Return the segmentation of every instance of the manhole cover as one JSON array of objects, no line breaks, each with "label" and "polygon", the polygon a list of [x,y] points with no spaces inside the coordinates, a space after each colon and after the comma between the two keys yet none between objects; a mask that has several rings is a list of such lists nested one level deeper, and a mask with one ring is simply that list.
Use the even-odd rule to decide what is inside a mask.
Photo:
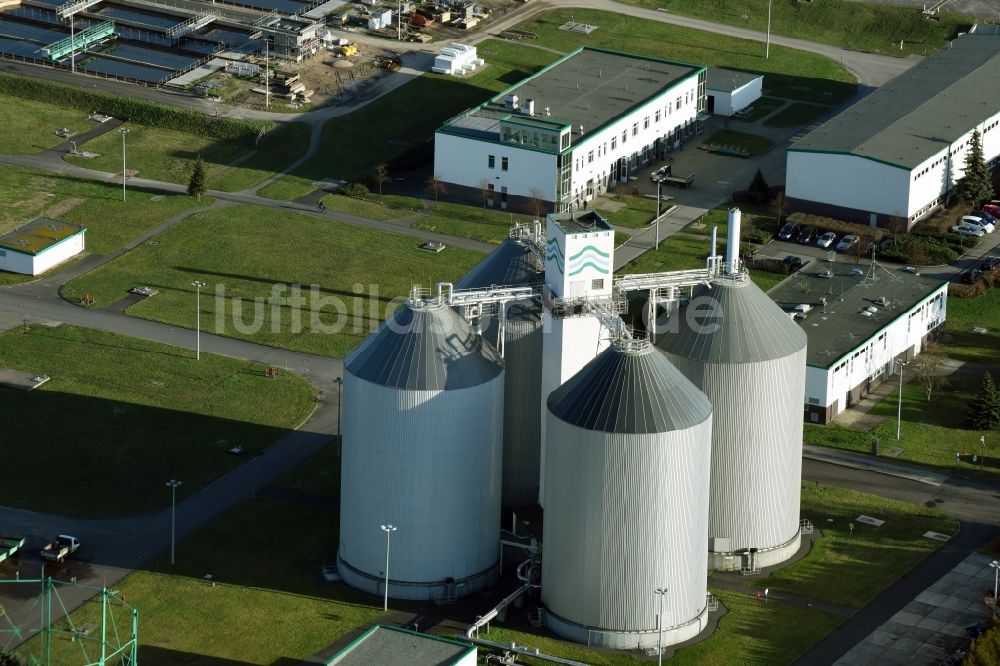
[{"label": "manhole cover", "polygon": [[894,458],[899,456],[903,451],[903,449],[899,447],[890,447],[881,454],[886,457],[890,457]]}]

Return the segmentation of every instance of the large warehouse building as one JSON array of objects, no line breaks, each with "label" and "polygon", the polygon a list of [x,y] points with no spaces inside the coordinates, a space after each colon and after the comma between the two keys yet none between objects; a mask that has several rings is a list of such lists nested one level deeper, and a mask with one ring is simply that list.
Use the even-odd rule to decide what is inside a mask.
[{"label": "large warehouse building", "polygon": [[906,220],[908,226],[939,207],[964,173],[964,162],[974,130],[981,132],[985,159],[995,165],[1000,157],[1000,104],[996,84],[1000,63],[1000,36],[972,33],[959,38],[803,137],[789,148],[787,159],[786,194],[791,208],[872,225],[890,226],[895,220]]},{"label": "large warehouse building", "polygon": [[813,262],[772,289],[768,294],[784,310],[794,315],[809,338],[805,382],[805,418],[807,422],[826,424],[835,416],[854,404],[879,384],[896,373],[900,362],[906,363],[922,351],[929,334],[945,322],[948,282],[904,270],[888,270],[879,266]]},{"label": "large warehouse building", "polygon": [[435,177],[447,183],[452,193],[485,200],[485,204],[503,208],[526,208],[532,199],[542,200],[557,211],[581,208],[596,195],[625,182],[637,168],[663,156],[696,130],[705,107],[706,68],[654,58],[587,47],[575,51],[482,104],[448,121],[435,132]]}]

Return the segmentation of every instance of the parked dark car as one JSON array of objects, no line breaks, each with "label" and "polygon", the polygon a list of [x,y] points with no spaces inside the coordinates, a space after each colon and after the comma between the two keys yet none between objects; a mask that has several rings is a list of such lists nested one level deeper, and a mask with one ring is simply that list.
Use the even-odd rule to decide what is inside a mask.
[{"label": "parked dark car", "polygon": [[796,242],[800,244],[809,244],[815,241],[816,234],[816,230],[814,226],[808,225],[802,228],[796,238]]},{"label": "parked dark car", "polygon": [[980,267],[981,270],[985,272],[990,272],[997,269],[998,266],[1000,266],[1000,258],[994,257],[990,257],[983,261]]},{"label": "parked dark car", "polygon": [[802,259],[794,255],[788,255],[781,261],[786,274],[793,273],[801,269],[803,263]]},{"label": "parked dark car", "polygon": [[781,240],[789,241],[795,239],[800,231],[800,227],[796,224],[790,222],[783,225],[780,229],[777,236]]},{"label": "parked dark car", "polygon": [[977,282],[981,276],[981,271],[977,269],[971,269],[962,273],[960,277],[962,282],[968,284],[973,284]]}]

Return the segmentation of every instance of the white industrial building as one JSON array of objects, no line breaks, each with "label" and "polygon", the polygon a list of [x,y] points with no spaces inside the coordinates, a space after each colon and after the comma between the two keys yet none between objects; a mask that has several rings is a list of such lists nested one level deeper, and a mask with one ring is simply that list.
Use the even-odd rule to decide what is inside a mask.
[{"label": "white industrial building", "polygon": [[445,123],[435,134],[435,173],[454,193],[502,208],[525,208],[532,198],[547,202],[556,212],[582,208],[587,201],[627,180],[639,167],[662,158],[685,138],[699,130],[705,108],[705,68],[671,61],[583,46],[479,106],[466,111]]},{"label": "white industrial building", "polygon": [[0,270],[29,275],[39,275],[83,252],[85,245],[86,228],[60,221],[43,217],[38,217],[0,236]]},{"label": "white industrial building", "polygon": [[433,72],[451,75],[464,75],[484,65],[485,61],[477,56],[477,47],[453,42],[450,46],[442,48],[440,53],[436,56],[432,68]]},{"label": "white industrial building", "polygon": [[708,70],[706,82],[707,111],[712,114],[724,116],[731,116],[751,105],[762,96],[763,75],[725,69],[713,68]]},{"label": "white industrial building", "polygon": [[898,363],[909,361],[922,350],[929,335],[945,322],[948,282],[902,269],[888,270],[877,264],[830,263],[814,261],[767,293],[784,310],[797,320],[809,338],[805,383],[805,421],[826,424],[899,370]]},{"label": "white industrial building", "polygon": [[912,224],[941,205],[964,173],[964,162],[974,130],[981,132],[985,160],[995,166],[1000,156],[1000,101],[996,85],[1000,64],[1000,36],[974,33],[962,36],[801,138],[790,147],[787,156],[786,194],[790,208],[867,224],[889,226],[897,219]]}]

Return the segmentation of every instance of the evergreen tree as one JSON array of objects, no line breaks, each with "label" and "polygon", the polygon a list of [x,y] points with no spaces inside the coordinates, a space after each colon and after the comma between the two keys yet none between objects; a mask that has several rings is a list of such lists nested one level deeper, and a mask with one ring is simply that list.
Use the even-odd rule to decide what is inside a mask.
[{"label": "evergreen tree", "polygon": [[985,162],[983,152],[980,134],[977,130],[973,132],[971,147],[965,158],[965,171],[963,177],[955,183],[955,193],[965,202],[976,207],[982,202],[991,198],[993,191],[991,173]]},{"label": "evergreen tree", "polygon": [[769,186],[764,177],[760,169],[758,169],[754,177],[747,190],[754,202],[761,203],[768,201],[769,197]]},{"label": "evergreen tree", "polygon": [[189,181],[188,190],[188,194],[199,199],[201,195],[205,193],[207,189],[206,183],[207,177],[205,166],[201,157],[199,156],[196,161]]},{"label": "evergreen tree", "polygon": [[17,655],[6,651],[0,651],[0,666],[22,666],[25,664],[24,660]]},{"label": "evergreen tree", "polygon": [[970,405],[967,415],[967,425],[973,430],[990,430],[1000,424],[1000,392],[991,375],[988,371],[984,375],[980,392]]}]

